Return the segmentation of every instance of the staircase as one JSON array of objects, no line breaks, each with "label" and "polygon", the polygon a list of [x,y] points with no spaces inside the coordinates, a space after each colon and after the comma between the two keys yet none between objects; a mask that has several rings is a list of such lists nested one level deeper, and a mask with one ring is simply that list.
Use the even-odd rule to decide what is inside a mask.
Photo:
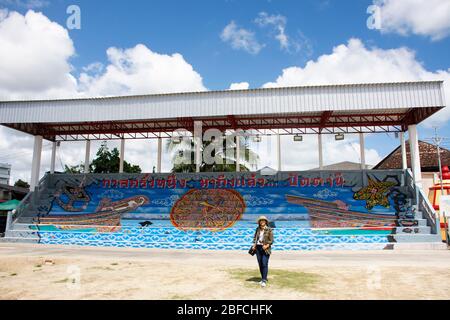
[{"label": "staircase", "polygon": [[[244,218],[233,227],[219,232],[204,230],[183,231],[173,227],[168,219],[151,219],[152,225],[145,227],[141,227],[136,224],[123,222],[122,226],[113,232],[95,231],[96,226],[87,226],[79,230],[65,230],[52,229],[35,222],[39,212],[46,211],[57,189],[55,184],[50,182],[58,179],[58,177],[46,175],[40,182],[35,192],[30,194],[23,200],[16,213],[13,224],[0,241],[7,242],[34,243],[38,244],[104,247],[133,248],[186,249],[229,250],[248,250],[252,241],[255,228],[254,218]],[[354,233],[343,230],[341,235],[337,230],[313,229],[307,227],[290,227],[288,222],[281,222],[275,221],[274,235],[275,239],[273,250],[350,250],[447,249],[446,245],[442,242],[436,226],[435,213],[423,192],[418,192],[419,200],[409,216],[397,217],[396,222],[397,226],[391,232],[373,230],[370,234],[360,234],[356,229]],[[412,187],[411,178],[406,171],[405,183]]]}]

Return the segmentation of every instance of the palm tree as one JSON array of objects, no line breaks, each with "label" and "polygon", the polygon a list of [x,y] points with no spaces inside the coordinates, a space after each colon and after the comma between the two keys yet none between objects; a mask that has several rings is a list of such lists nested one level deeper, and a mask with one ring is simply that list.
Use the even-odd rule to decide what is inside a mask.
[{"label": "palm tree", "polygon": [[[173,167],[171,171],[175,173],[181,173],[196,172],[195,155],[195,149],[194,138],[185,138],[180,140],[168,139],[166,146],[166,150],[172,154],[172,159]],[[234,140],[231,144],[229,139],[223,139],[223,147],[216,153],[213,149],[211,156],[218,160],[217,163],[211,164],[207,164],[203,158],[200,167],[201,172],[236,172],[236,161],[237,157],[236,152],[236,144]],[[240,150],[239,154],[240,164],[240,171],[249,171],[256,168],[260,157],[250,149],[248,137],[239,136],[240,142]],[[203,141],[200,148],[202,153],[214,141]]]}]

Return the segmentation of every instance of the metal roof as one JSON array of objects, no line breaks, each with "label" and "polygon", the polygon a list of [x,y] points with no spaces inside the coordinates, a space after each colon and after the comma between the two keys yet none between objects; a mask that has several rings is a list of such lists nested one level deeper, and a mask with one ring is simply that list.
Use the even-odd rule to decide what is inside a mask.
[{"label": "metal roof", "polygon": [[216,127],[220,129],[250,128],[261,129],[296,129],[306,134],[306,129],[316,129],[354,127],[382,126],[389,131],[400,131],[405,129],[405,125],[418,123],[445,106],[442,81],[360,84],[292,87],[243,90],[236,90],[112,97],[62,100],[12,101],[0,102],[0,124],[33,134],[40,134],[51,140],[59,136],[63,140],[78,140],[77,136],[84,134],[83,139],[103,139],[99,136],[85,136],[95,134],[110,134],[127,138],[123,134],[140,133],[144,137],[151,137],[144,133],[166,132],[181,128],[191,130],[194,120],[202,120],[206,127]]}]

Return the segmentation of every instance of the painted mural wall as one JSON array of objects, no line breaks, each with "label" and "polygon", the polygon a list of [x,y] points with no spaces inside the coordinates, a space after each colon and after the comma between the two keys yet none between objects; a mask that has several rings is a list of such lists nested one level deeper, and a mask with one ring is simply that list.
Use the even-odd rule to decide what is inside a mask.
[{"label": "painted mural wall", "polygon": [[34,219],[35,228],[38,232],[42,243],[70,242],[74,244],[92,244],[94,240],[100,245],[159,247],[181,247],[206,248],[225,248],[220,244],[227,244],[230,249],[245,249],[251,241],[257,216],[266,215],[275,229],[279,248],[292,249],[296,246],[321,243],[386,243],[396,227],[414,228],[417,224],[410,210],[410,194],[408,187],[402,186],[402,171],[369,171],[323,172],[281,172],[269,176],[258,173],[232,173],[220,174],[210,173],[192,174],[52,175],[47,178],[45,191],[40,196],[38,210],[39,214]]}]

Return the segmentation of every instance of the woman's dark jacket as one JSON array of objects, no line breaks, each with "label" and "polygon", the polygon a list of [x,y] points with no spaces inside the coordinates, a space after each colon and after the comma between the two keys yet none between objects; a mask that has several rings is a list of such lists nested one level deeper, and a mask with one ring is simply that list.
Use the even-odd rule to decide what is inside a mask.
[{"label": "woman's dark jacket", "polygon": [[[266,227],[264,230],[263,243],[264,245],[269,244],[269,247],[265,250],[266,254],[270,255],[271,253],[271,245],[272,245],[274,240],[273,237],[273,232],[271,228],[270,227]],[[255,244],[257,243],[259,236],[259,227],[257,227],[257,228],[254,235],[253,242]]]}]

